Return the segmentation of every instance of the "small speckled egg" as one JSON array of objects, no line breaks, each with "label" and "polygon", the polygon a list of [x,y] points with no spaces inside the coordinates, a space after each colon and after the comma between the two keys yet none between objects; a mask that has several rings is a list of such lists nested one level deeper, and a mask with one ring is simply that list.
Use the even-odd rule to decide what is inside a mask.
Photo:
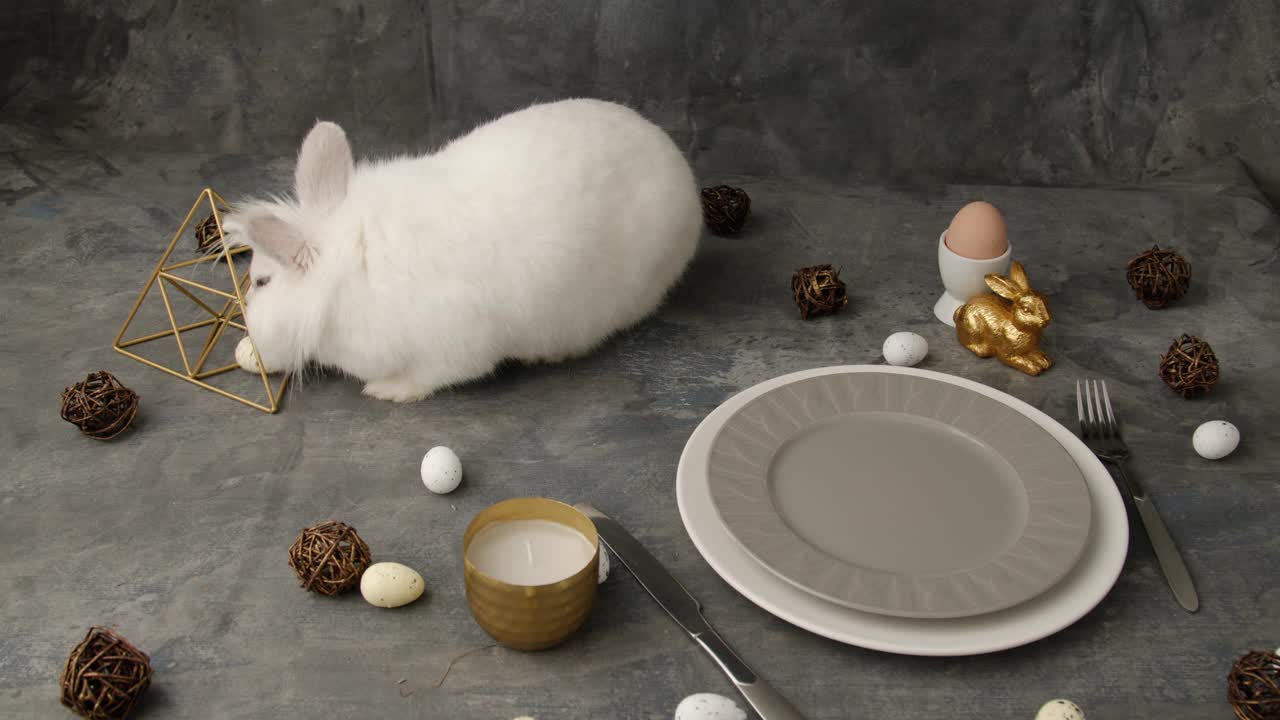
[{"label": "small speckled egg", "polygon": [[1240,439],[1239,431],[1233,424],[1224,420],[1217,420],[1204,423],[1197,428],[1193,435],[1193,447],[1198,454],[1207,459],[1214,460],[1221,459],[1232,453],[1238,446]]},{"label": "small speckled egg", "polygon": [[1054,699],[1044,704],[1035,716],[1035,720],[1085,720],[1085,716],[1080,707],[1073,702],[1063,699]]},{"label": "small speckled egg", "polygon": [[439,446],[430,449],[424,456],[421,463],[420,470],[422,480],[427,489],[436,494],[446,494],[455,490],[460,484],[462,477],[462,465],[457,455],[449,447]]},{"label": "small speckled egg", "polygon": [[375,606],[386,608],[400,607],[416,600],[423,594],[425,588],[422,576],[411,568],[397,562],[381,562],[370,565],[362,574],[360,582],[360,591],[365,600]]},{"label": "small speckled egg", "polygon": [[928,352],[928,343],[925,338],[915,333],[902,331],[891,334],[884,342],[882,352],[886,362],[895,366],[915,366],[925,358]]},{"label": "small speckled egg", "polygon": [[609,553],[602,543],[599,548],[598,575],[598,584],[603,584],[608,578],[611,568],[611,562]]},{"label": "small speckled egg", "polygon": [[249,337],[247,335],[240,340],[235,349],[235,358],[239,366],[246,371],[257,373],[259,370],[254,349]]},{"label": "small speckled egg", "polygon": [[679,703],[675,712],[675,720],[747,720],[747,714],[738,705],[728,698],[714,693],[699,693],[687,697]]}]

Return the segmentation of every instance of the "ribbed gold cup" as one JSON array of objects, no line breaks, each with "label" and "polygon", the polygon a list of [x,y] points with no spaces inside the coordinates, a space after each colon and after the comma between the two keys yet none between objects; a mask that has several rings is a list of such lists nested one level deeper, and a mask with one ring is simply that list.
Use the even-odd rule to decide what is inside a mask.
[{"label": "ribbed gold cup", "polygon": [[[464,532],[463,551],[466,596],[473,616],[479,625],[500,644],[513,649],[530,651],[546,649],[562,643],[583,625],[590,613],[596,593],[599,556],[599,539],[594,525],[589,518],[568,504],[544,498],[514,498],[495,504],[478,513]],[[547,585],[528,586],[511,584],[492,577],[474,568],[466,552],[477,533],[493,523],[530,519],[545,520],[559,523],[581,532],[594,548],[592,558],[583,569],[567,579]]]}]

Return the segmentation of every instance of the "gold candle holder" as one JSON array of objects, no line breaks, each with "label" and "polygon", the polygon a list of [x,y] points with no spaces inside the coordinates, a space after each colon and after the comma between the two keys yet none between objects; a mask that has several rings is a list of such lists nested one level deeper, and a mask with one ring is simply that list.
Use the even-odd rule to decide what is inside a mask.
[{"label": "gold candle holder", "polygon": [[[466,597],[475,621],[500,644],[513,649],[529,651],[546,649],[562,643],[584,624],[593,606],[598,583],[599,539],[592,521],[570,505],[546,498],[516,498],[497,503],[477,514],[465,531],[463,546]],[[537,537],[524,542],[529,568],[515,567],[524,563],[524,557],[512,557],[510,570],[496,574],[507,574],[508,580],[493,576],[495,569],[491,548],[481,547],[489,555],[482,559],[479,551],[473,563],[472,544],[486,529],[517,532],[540,524],[519,521],[541,521],[558,524],[581,534],[590,546],[590,557],[580,569],[561,579],[535,584],[510,578],[532,568],[537,560],[576,564],[570,554],[562,553],[555,557],[535,558]],[[512,547],[513,539],[508,532],[504,547]],[[555,568],[543,567],[543,572],[555,573]],[[486,536],[481,545],[493,545]],[[494,527],[506,523],[506,528]]]}]

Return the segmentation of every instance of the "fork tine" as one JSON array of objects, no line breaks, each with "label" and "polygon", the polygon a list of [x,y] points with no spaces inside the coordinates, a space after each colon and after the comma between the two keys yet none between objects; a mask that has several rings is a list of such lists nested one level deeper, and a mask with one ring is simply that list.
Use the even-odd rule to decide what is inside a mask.
[{"label": "fork tine", "polygon": [[1095,409],[1097,426],[1103,436],[1109,436],[1110,432],[1104,416],[1101,394],[1098,380],[1091,380],[1092,390],[1091,396],[1093,406]]},{"label": "fork tine", "polygon": [[1087,415],[1087,419],[1090,425],[1093,426],[1095,422],[1094,407],[1090,385],[1090,381],[1086,379],[1084,382],[1084,397]]},{"label": "fork tine", "polygon": [[1118,424],[1114,416],[1108,390],[1104,379],[1101,383],[1103,401],[1105,408],[1107,421],[1110,426],[1111,432],[1118,434]]},{"label": "fork tine", "polygon": [[1115,427],[1111,423],[1107,423],[1107,416],[1102,410],[1102,391],[1098,387],[1098,380],[1093,380],[1093,402],[1098,408],[1098,423],[1107,437],[1112,437],[1115,433]]},{"label": "fork tine", "polygon": [[1082,429],[1085,429],[1085,415],[1081,384],[1078,379],[1076,382],[1076,394],[1078,417],[1078,421]]}]

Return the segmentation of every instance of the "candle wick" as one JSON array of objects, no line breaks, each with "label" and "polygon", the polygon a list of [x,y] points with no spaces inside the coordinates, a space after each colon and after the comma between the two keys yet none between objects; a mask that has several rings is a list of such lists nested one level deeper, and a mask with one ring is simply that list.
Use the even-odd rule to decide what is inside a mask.
[{"label": "candle wick", "polygon": [[531,541],[526,538],[525,544],[528,561],[531,566],[534,564]]}]

